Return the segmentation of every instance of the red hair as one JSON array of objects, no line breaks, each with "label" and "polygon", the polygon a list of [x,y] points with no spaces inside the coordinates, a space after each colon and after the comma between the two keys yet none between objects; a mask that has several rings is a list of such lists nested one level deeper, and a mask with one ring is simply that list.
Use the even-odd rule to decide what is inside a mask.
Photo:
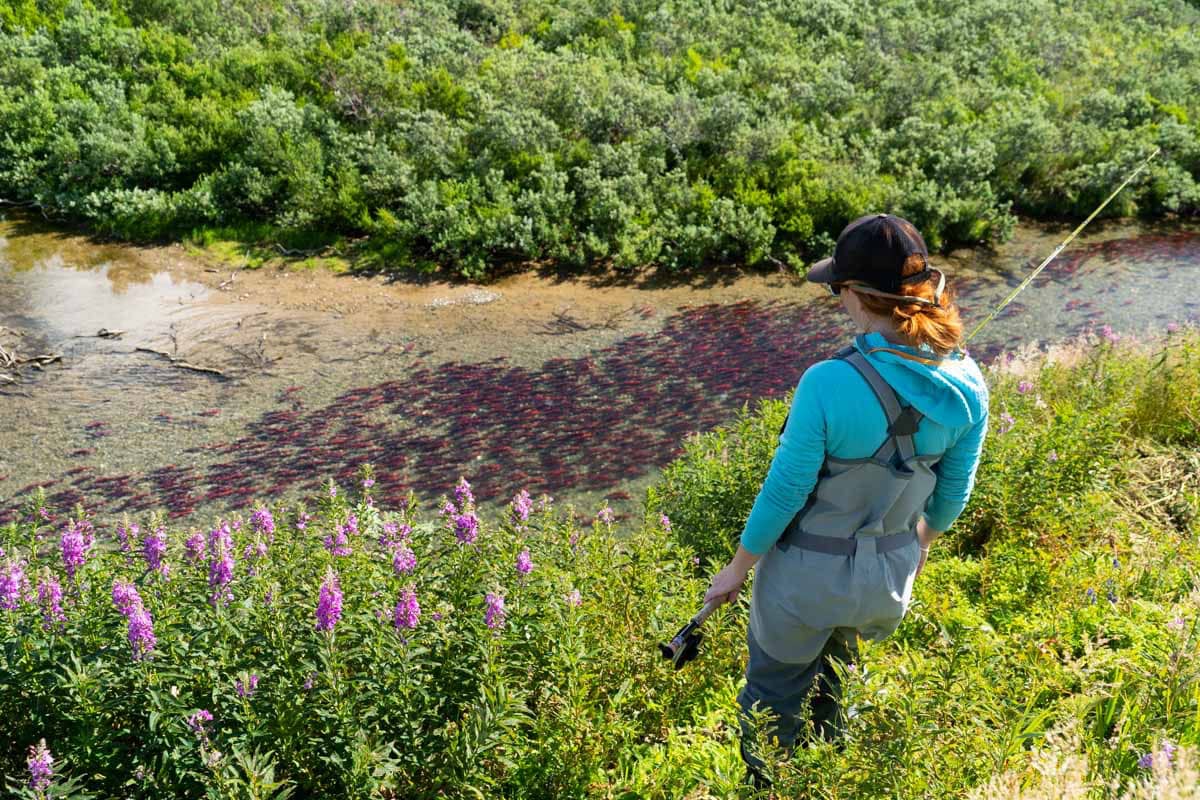
[{"label": "red hair", "polygon": [[[943,291],[939,300],[939,307],[855,292],[864,308],[875,315],[890,318],[897,331],[918,346],[927,345],[941,358],[962,347],[963,325],[951,290],[948,284]],[[933,301],[938,281],[931,279],[910,284],[902,284],[896,294]],[[925,258],[915,253],[906,260],[902,269],[902,278],[920,272],[926,267]],[[846,286],[843,290],[853,290],[853,286]]]}]

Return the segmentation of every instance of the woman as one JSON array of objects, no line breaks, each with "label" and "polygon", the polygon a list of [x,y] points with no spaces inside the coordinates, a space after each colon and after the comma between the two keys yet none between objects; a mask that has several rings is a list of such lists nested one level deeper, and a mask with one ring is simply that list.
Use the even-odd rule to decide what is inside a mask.
[{"label": "woman", "polygon": [[[749,661],[739,703],[745,715],[755,708],[769,710],[776,718],[769,732],[786,750],[794,745],[806,702],[817,734],[829,739],[840,735],[839,682],[831,662],[852,660],[858,636],[882,640],[899,625],[930,546],[959,516],[971,492],[987,425],[988,391],[976,363],[961,352],[962,325],[941,271],[929,268],[926,244],[911,222],[880,213],[855,220],[839,236],[833,257],[818,263],[808,274],[809,281],[827,284],[861,332],[852,346],[809,368],[801,377],[768,474],[743,530],[737,554],[713,579],[705,601],[735,601],[751,567],[757,564],[748,632]],[[744,715],[742,752],[756,781],[761,762],[746,750],[752,739]]]}]

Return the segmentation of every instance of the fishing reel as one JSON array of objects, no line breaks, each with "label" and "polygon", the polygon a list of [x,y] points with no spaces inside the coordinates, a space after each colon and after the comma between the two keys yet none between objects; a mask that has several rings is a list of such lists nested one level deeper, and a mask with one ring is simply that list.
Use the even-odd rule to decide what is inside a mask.
[{"label": "fishing reel", "polygon": [[669,642],[657,645],[663,658],[672,662],[676,671],[680,670],[689,662],[698,657],[700,644],[703,640],[703,633],[699,629],[708,616],[717,608],[717,604],[710,602],[680,629]]}]

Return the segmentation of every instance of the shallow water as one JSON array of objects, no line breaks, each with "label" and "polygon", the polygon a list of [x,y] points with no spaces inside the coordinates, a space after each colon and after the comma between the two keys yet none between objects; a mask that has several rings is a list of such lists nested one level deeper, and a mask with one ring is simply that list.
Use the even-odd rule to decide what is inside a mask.
[{"label": "shallow water", "polygon": [[[630,512],[687,435],[729,421],[744,404],[788,392],[807,365],[843,345],[849,332],[839,308],[816,288],[786,275],[717,275],[688,280],[564,282],[525,274],[485,287],[410,285],[284,270],[237,274],[177,249],[107,246],[23,220],[0,222],[0,325],[23,333],[0,341],[25,353],[62,352],[64,361],[0,390],[0,514],[11,516],[29,489],[41,484],[60,511],[78,502],[103,515],[164,509],[177,518],[207,515],[311,491],[329,477],[349,483],[365,462],[377,466],[375,497],[393,503],[411,489],[428,504],[466,475],[482,501],[500,504],[521,488],[550,494],[590,515],[609,497],[618,512]],[[1020,341],[1053,341],[1102,324],[1124,334],[1161,332],[1166,324],[1200,318],[1194,287],[1200,274],[1200,228],[1194,225],[1146,226],[1110,223],[1066,252],[970,346],[974,356],[985,359]],[[961,251],[936,261],[953,277],[968,328],[1015,286],[1067,231],[1029,225],[998,251]],[[183,370],[137,347],[151,347],[225,373],[222,377]],[[120,339],[95,338],[101,328],[126,330]]]}]

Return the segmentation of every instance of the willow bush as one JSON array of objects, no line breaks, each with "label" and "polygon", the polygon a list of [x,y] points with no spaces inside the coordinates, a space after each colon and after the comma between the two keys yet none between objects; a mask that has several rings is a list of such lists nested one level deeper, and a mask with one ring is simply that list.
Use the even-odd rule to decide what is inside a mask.
[{"label": "willow bush", "polygon": [[972,0],[935,4],[917,0],[723,3],[491,0],[236,2],[165,0],[0,1],[0,198],[127,238],[234,235],[265,250],[354,240],[357,263],[378,268],[440,268],[477,279],[525,262],[690,268],[716,261],[791,263],[826,253],[841,226],[861,213],[885,207],[914,221],[934,248],[1004,239],[1018,215],[1083,217],[1155,145],[1165,153],[1108,211],[1115,215],[1193,214],[1200,205],[1200,41],[1194,35],[1200,12],[1183,0],[1033,0]]}]

